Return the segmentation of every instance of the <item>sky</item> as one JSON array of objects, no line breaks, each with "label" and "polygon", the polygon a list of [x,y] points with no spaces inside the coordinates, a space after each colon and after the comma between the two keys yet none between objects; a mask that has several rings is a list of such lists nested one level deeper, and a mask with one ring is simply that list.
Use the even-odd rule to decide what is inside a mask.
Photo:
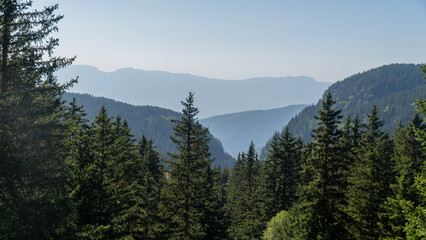
[{"label": "sky", "polygon": [[64,19],[58,24],[59,32],[54,35],[60,39],[60,45],[56,50],[56,55],[67,57],[78,56],[74,64],[88,64],[108,72],[127,67],[146,70],[157,70],[178,73],[184,73],[213,78],[235,80],[258,77],[310,76],[318,81],[335,82],[360,72],[391,63],[426,63],[426,0],[365,0],[349,1],[327,0],[317,1],[292,0],[153,0],[35,0],[33,6],[39,9],[45,5],[59,4],[58,14],[64,15]]}]

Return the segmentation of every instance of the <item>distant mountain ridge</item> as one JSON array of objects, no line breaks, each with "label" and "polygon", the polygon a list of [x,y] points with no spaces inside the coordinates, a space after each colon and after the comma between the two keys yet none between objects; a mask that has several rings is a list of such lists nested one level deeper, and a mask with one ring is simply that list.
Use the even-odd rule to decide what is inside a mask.
[{"label": "distant mountain ridge", "polygon": [[[135,106],[110,99],[102,97],[95,97],[88,94],[65,93],[63,99],[69,102],[75,97],[78,105],[83,105],[88,119],[92,122],[103,104],[107,109],[107,114],[111,117],[116,117],[118,114],[123,120],[127,120],[132,133],[137,140],[143,135],[154,140],[154,144],[159,152],[162,158],[168,158],[167,152],[175,152],[176,148],[170,139],[170,137],[173,133],[173,128],[174,124],[169,120],[174,119],[179,119],[181,114],[171,110],[158,107],[148,106]],[[229,154],[225,153],[221,141],[213,137],[215,136],[210,135],[211,140],[209,144],[212,155],[215,158],[214,165],[218,165],[222,167],[232,167],[235,161]]]},{"label": "distant mountain ridge", "polygon": [[281,131],[283,127],[287,124],[289,120],[308,105],[292,105],[280,108],[265,110],[248,111],[230,114],[216,116],[199,120],[203,125],[209,128],[210,132],[220,139],[226,151],[235,157],[240,152],[246,151],[252,140],[259,150],[264,146],[272,134],[277,131]]},{"label": "distant mountain ridge", "polygon": [[[399,121],[403,123],[409,122],[414,115],[414,101],[420,97],[426,97],[426,85],[418,65],[412,64],[389,64],[360,73],[349,77],[330,86],[325,92],[331,92],[335,100],[337,100],[336,109],[341,109],[344,116],[350,115],[353,117],[357,114],[361,121],[365,121],[371,110],[373,104],[377,105],[382,120],[385,122],[384,129],[390,132],[396,127]],[[299,136],[305,141],[311,141],[311,130],[316,127],[317,123],[313,116],[317,114],[322,102],[318,101],[318,103],[307,107],[289,121],[287,125],[290,131]],[[268,143],[262,151],[261,157],[264,158],[269,147]]]},{"label": "distant mountain ridge", "polygon": [[317,82],[309,77],[257,78],[242,80],[222,80],[196,76],[188,74],[180,74],[157,71],[147,71],[128,68],[124,68],[109,73],[101,71],[93,66],[83,65],[73,65],[57,72],[58,80],[62,83],[79,76],[79,82],[69,92],[93,94],[95,96],[101,96],[136,105],[144,105],[157,106],[178,111],[182,109],[180,101],[186,97],[189,91],[195,92],[195,102],[200,111],[199,117],[203,118],[230,113],[262,109],[268,109],[297,104],[313,104],[331,83]]}]

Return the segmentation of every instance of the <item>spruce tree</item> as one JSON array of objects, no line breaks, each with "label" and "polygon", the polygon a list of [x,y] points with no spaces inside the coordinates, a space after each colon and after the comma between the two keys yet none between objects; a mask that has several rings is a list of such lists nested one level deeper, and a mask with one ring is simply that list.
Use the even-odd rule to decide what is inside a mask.
[{"label": "spruce tree", "polygon": [[162,200],[161,192],[164,184],[164,179],[163,168],[160,162],[159,154],[155,149],[152,140],[147,140],[143,135],[138,145],[139,156],[131,161],[127,163],[128,169],[126,172],[124,186],[121,186],[123,194],[122,201],[122,210],[113,221],[117,232],[120,238],[143,239],[162,239],[161,234],[164,228],[161,217],[160,210],[160,204]]},{"label": "spruce tree", "polygon": [[402,199],[416,203],[420,202],[416,193],[417,189],[414,185],[416,176],[421,173],[426,157],[426,153],[422,147],[420,142],[416,139],[415,133],[415,129],[425,130],[425,126],[422,124],[422,120],[417,113],[407,126],[403,126],[401,122],[395,130],[393,136],[394,146],[394,152],[393,157],[395,164],[396,183],[391,185],[392,195],[386,200],[385,211],[380,217],[381,237],[383,239],[406,239],[406,233],[404,232],[404,228],[407,222],[406,221],[403,214],[403,209],[399,204]]},{"label": "spruce tree", "polygon": [[[406,234],[407,239],[418,240],[426,238],[426,165],[423,161],[422,169],[421,173],[415,177],[415,183],[412,185],[415,189],[414,194],[416,194],[415,200],[416,198],[419,201],[412,201],[404,199],[400,200],[400,205],[403,209],[403,212],[406,223],[404,230]],[[423,121],[423,126],[426,121],[426,102],[423,98],[419,98],[416,102],[416,109],[419,114],[421,114]],[[416,127],[415,130],[416,139],[420,142],[423,147],[423,150],[426,150],[426,130],[421,128]],[[423,73],[426,74],[426,65],[422,65],[421,68]]]},{"label": "spruce tree", "polygon": [[231,224],[228,230],[231,238],[236,239],[260,239],[261,236],[266,224],[266,219],[264,218],[262,198],[261,178],[260,177],[261,164],[256,154],[253,142],[252,141],[246,154],[244,153],[240,154],[230,176],[227,207],[228,213],[231,219]]},{"label": "spruce tree", "polygon": [[176,124],[174,128],[174,136],[171,137],[172,141],[176,144],[177,152],[168,154],[173,160],[168,162],[170,167],[169,174],[170,178],[167,182],[168,188],[168,199],[169,211],[173,213],[171,217],[172,238],[177,239],[203,239],[207,237],[206,235],[211,223],[204,221],[210,217],[210,206],[212,199],[212,192],[211,188],[215,185],[208,181],[214,181],[209,177],[210,165],[214,159],[211,159],[208,144],[208,129],[202,127],[197,118],[198,110],[194,105],[194,95],[191,91],[183,104],[182,117],[180,120],[173,120]]},{"label": "spruce tree", "polygon": [[67,143],[68,150],[66,162],[69,169],[69,197],[73,204],[74,217],[73,223],[76,227],[72,232],[78,232],[80,231],[79,227],[91,223],[87,220],[95,217],[91,216],[92,212],[93,205],[91,203],[92,192],[94,185],[89,173],[92,166],[92,160],[93,156],[90,141],[90,127],[88,124],[88,120],[85,118],[86,114],[83,109],[83,107],[77,105],[75,98],[68,105],[66,118],[69,122],[68,127],[69,135]]},{"label": "spruce tree", "polygon": [[57,5],[51,6],[38,11],[31,8],[31,1],[9,0],[1,0],[0,8],[0,124],[0,239],[31,239],[62,238],[67,231],[68,219],[69,212],[63,207],[68,206],[66,186],[67,176],[66,168],[64,163],[66,150],[65,144],[66,130],[62,108],[61,95],[66,87],[58,84],[53,74],[57,70],[70,64],[73,59],[53,57],[54,49],[58,44],[58,39],[51,37],[51,33],[57,31],[57,24],[63,16],[54,15]]},{"label": "spruce tree", "polygon": [[363,125],[359,119],[358,115],[356,115],[353,121],[353,124],[351,128],[352,136],[352,145],[355,149],[356,148],[359,146],[361,138],[362,132],[361,134],[361,129],[363,126]]},{"label": "spruce tree", "polygon": [[113,145],[114,142],[112,118],[107,115],[106,109],[103,105],[91,125],[90,132],[90,145],[93,156],[89,165],[85,170],[87,180],[86,184],[92,189],[86,195],[81,197],[88,199],[86,203],[86,212],[81,213],[84,215],[79,216],[82,225],[78,226],[80,230],[77,234],[80,238],[87,239],[92,239],[101,238],[105,239],[110,238],[111,222],[112,218],[113,206],[110,201],[111,197],[109,189],[108,183],[113,180],[113,173],[110,167],[114,152]]},{"label": "spruce tree", "polygon": [[351,234],[357,239],[378,239],[380,235],[379,220],[379,214],[384,211],[383,206],[388,196],[390,196],[390,185],[393,181],[394,177],[393,172],[393,167],[391,159],[392,151],[392,142],[384,131],[380,130],[384,123],[380,119],[377,108],[374,104],[371,112],[368,116],[368,122],[364,133],[361,140],[361,145],[358,152],[359,158],[354,167],[350,179],[351,186],[348,194],[349,202],[347,210],[354,223],[350,230]]},{"label": "spruce tree", "polygon": [[307,185],[302,188],[301,205],[305,214],[306,224],[306,239],[347,239],[348,236],[345,224],[347,220],[347,216],[343,210],[346,203],[346,199],[345,194],[347,185],[345,173],[347,172],[343,152],[344,149],[341,143],[341,132],[338,128],[342,117],[339,110],[332,109],[335,102],[332,98],[331,94],[327,93],[322,103],[322,107],[315,118],[318,122],[318,127],[313,130],[312,136],[314,140],[311,147],[311,153],[305,164],[305,172],[309,173],[311,180]]},{"label": "spruce tree", "polygon": [[265,210],[265,215],[266,219],[272,218],[279,210],[279,193],[278,184],[281,173],[278,170],[279,164],[283,156],[281,145],[281,140],[279,134],[275,133],[272,138],[269,152],[267,155],[263,165],[262,172],[262,183],[264,188]]},{"label": "spruce tree", "polygon": [[270,219],[282,210],[288,210],[296,200],[296,192],[299,180],[301,149],[296,139],[292,135],[287,126],[279,137],[278,133],[274,135],[272,140],[270,152],[264,162],[262,175],[263,179],[264,196],[265,206],[265,215],[266,219]]},{"label": "spruce tree", "polygon": [[244,175],[243,169],[245,168],[245,153],[239,153],[236,161],[233,167],[230,172],[229,180],[227,184],[226,212],[230,220],[230,225],[228,229],[229,234],[232,239],[237,239],[238,233],[238,228],[244,220],[245,209],[242,204],[245,200],[245,189],[243,185],[242,186]]}]

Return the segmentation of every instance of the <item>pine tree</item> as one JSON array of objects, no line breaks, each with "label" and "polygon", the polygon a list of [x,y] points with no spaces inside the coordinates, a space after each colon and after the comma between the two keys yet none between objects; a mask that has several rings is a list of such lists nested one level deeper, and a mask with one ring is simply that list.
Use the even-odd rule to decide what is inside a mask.
[{"label": "pine tree", "polygon": [[298,186],[299,178],[301,150],[300,145],[297,144],[297,140],[292,135],[287,126],[279,137],[276,133],[273,137],[270,152],[264,162],[262,175],[263,181],[265,208],[265,218],[270,219],[282,210],[288,210],[296,200],[296,191]]},{"label": "pine tree", "polygon": [[338,128],[341,119],[340,110],[332,109],[335,102],[332,98],[331,94],[327,93],[322,103],[322,108],[315,117],[318,122],[318,127],[313,130],[312,136],[314,140],[310,157],[305,164],[305,172],[309,172],[312,179],[307,185],[302,188],[301,204],[305,215],[306,223],[306,239],[346,239],[348,237],[345,224],[347,220],[347,216],[343,210],[346,203],[345,193],[347,185],[345,173],[347,172],[344,159],[342,159],[344,149],[341,143],[341,132]]},{"label": "pine tree", "polygon": [[[426,114],[426,101],[425,99],[421,97],[416,102],[416,110],[423,115],[423,118]],[[426,148],[426,133],[420,129],[415,129],[416,136],[419,141],[421,142],[423,147]],[[426,75],[426,65],[423,65],[422,68],[423,73],[425,73]],[[425,78],[426,80],[426,77]]]},{"label": "pine tree", "polygon": [[147,140],[143,135],[138,145],[139,151],[139,157],[127,163],[128,168],[126,172],[125,181],[122,183],[126,186],[121,186],[123,194],[123,198],[121,202],[122,206],[122,210],[113,221],[117,232],[119,232],[118,236],[121,238],[127,237],[133,239],[162,239],[161,236],[164,226],[163,227],[160,211],[160,204],[162,200],[161,192],[164,184],[164,179],[163,168],[160,162],[159,154],[155,149],[152,140]]},{"label": "pine tree", "polygon": [[202,239],[206,237],[207,230],[210,226],[210,223],[206,223],[205,219],[209,217],[209,207],[211,203],[212,192],[210,188],[215,185],[209,182],[209,174],[210,164],[214,161],[210,157],[209,148],[207,144],[209,140],[208,135],[208,129],[202,127],[197,118],[198,110],[194,105],[194,94],[190,92],[185,102],[183,102],[182,118],[179,120],[173,120],[176,124],[174,128],[174,134],[171,138],[177,147],[177,152],[168,154],[173,160],[169,161],[170,169],[170,178],[168,181],[168,199],[169,211],[173,212],[172,217],[172,234],[171,238],[178,239]]},{"label": "pine tree", "polygon": [[418,196],[416,193],[416,188],[414,185],[416,176],[421,173],[424,163],[424,159],[426,159],[426,154],[422,147],[420,142],[416,138],[415,133],[415,129],[425,129],[419,114],[416,114],[410,123],[405,127],[400,123],[393,133],[394,147],[394,152],[393,157],[395,164],[396,183],[391,185],[392,192],[393,192],[392,196],[387,199],[385,207],[385,211],[380,217],[380,226],[382,230],[381,239],[406,239],[406,234],[404,230],[406,223],[403,213],[403,209],[399,204],[401,200],[405,200],[417,203],[419,202]]},{"label": "pine tree", "polygon": [[416,192],[418,195],[419,202],[415,203],[408,200],[401,200],[400,203],[403,209],[403,213],[407,223],[404,228],[404,232],[406,233],[407,239],[412,240],[421,240],[426,238],[426,176],[424,168],[422,174],[416,177],[414,185],[417,191]]},{"label": "pine tree", "polygon": [[90,204],[91,195],[94,183],[90,178],[89,170],[92,165],[92,160],[93,156],[90,143],[90,127],[88,124],[88,120],[85,118],[86,114],[81,106],[77,106],[75,98],[69,103],[66,119],[69,121],[68,127],[69,135],[67,144],[66,144],[69,149],[67,156],[66,163],[69,169],[70,180],[69,178],[70,195],[69,198],[73,202],[74,216],[73,222],[76,227],[72,232],[79,232],[79,226],[83,226],[91,222],[85,222],[89,219],[94,218],[94,216],[90,216],[93,205]]},{"label": "pine tree", "polygon": [[260,239],[266,223],[262,207],[263,205],[261,197],[262,195],[261,180],[260,175],[261,165],[256,153],[253,142],[252,141],[246,154],[244,153],[240,154],[234,167],[231,173],[229,185],[228,200],[227,205],[228,213],[231,219],[231,225],[228,230],[232,239]]},{"label": "pine tree", "polygon": [[242,184],[243,183],[245,163],[245,153],[239,153],[236,161],[233,167],[230,172],[229,180],[227,184],[226,212],[230,220],[230,225],[228,229],[229,234],[232,239],[237,239],[238,234],[237,230],[244,218],[245,210],[242,203],[245,201],[245,189]]},{"label": "pine tree", "polygon": [[57,31],[57,23],[63,17],[54,15],[57,5],[51,6],[39,11],[31,9],[31,1],[3,0],[0,3],[0,62],[0,166],[0,239],[40,239],[65,237],[69,218],[67,198],[66,184],[67,174],[64,163],[65,157],[65,151],[66,127],[63,118],[61,95],[66,86],[59,86],[53,73],[57,70],[70,64],[74,60],[52,56],[54,49],[58,44],[58,39],[51,37],[51,33]]},{"label": "pine tree", "polygon": [[[418,240],[426,238],[426,163],[423,161],[421,174],[415,177],[415,182],[413,185],[416,190],[412,193],[416,195],[415,199],[419,200],[416,202],[404,199],[399,201],[403,209],[403,212],[406,223],[404,230],[408,239],[413,240]],[[416,102],[416,109],[418,113],[422,115],[423,123],[422,125],[424,126],[426,119],[426,102],[423,98],[419,98]],[[426,131],[424,128],[416,127],[414,129],[415,131],[416,139],[420,142],[423,147],[423,150],[426,150]],[[421,66],[422,73],[426,74],[426,64]]]},{"label": "pine tree", "polygon": [[107,239],[111,239],[111,223],[114,204],[111,201],[111,192],[109,188],[109,184],[114,178],[113,171],[111,167],[113,158],[114,148],[114,135],[112,118],[107,115],[106,109],[103,105],[95,118],[90,127],[90,147],[92,151],[91,161],[84,170],[86,188],[87,187],[91,189],[85,192],[80,198],[85,200],[83,212],[79,215],[78,230],[77,234],[78,238],[87,239],[99,239],[97,238]]},{"label": "pine tree", "polygon": [[229,239],[229,235],[228,230],[230,223],[230,218],[227,214],[227,205],[226,205],[228,194],[228,185],[230,174],[228,168],[221,169],[220,167],[217,167],[216,170],[218,173],[218,179],[216,187],[218,196],[217,197],[218,201],[216,203],[215,208],[218,209],[216,216],[217,216],[216,233],[215,235],[216,239]]},{"label": "pine tree", "polygon": [[380,118],[377,108],[374,104],[371,112],[368,116],[368,122],[364,133],[361,140],[361,145],[358,153],[359,157],[358,162],[356,162],[350,179],[351,185],[348,195],[349,203],[347,210],[354,222],[354,224],[350,229],[352,235],[357,239],[378,239],[380,235],[379,222],[379,214],[383,211],[383,206],[388,196],[390,196],[390,185],[393,181],[394,177],[393,172],[393,167],[391,159],[392,151],[392,143],[387,134],[380,129],[384,125]]},{"label": "pine tree", "polygon": [[283,156],[281,145],[281,139],[278,133],[274,133],[270,146],[270,150],[265,159],[262,170],[262,182],[264,190],[265,210],[265,218],[270,219],[280,210],[279,203],[279,181],[281,173],[278,169],[282,160]]},{"label": "pine tree", "polygon": [[353,124],[351,128],[352,136],[352,145],[355,149],[356,148],[359,146],[361,139],[361,129],[363,126],[360,121],[358,115],[356,115],[353,121]]}]

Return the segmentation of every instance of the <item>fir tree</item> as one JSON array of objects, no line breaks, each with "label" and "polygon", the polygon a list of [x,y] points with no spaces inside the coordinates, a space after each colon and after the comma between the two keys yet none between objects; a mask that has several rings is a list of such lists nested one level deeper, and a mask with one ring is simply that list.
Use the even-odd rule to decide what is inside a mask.
[{"label": "fir tree", "polygon": [[90,127],[88,124],[88,120],[85,118],[86,114],[81,106],[77,106],[75,98],[70,103],[67,112],[67,119],[69,122],[69,135],[67,145],[69,149],[66,162],[68,166],[70,174],[69,184],[70,188],[70,198],[73,203],[74,215],[75,219],[73,221],[76,227],[73,231],[78,232],[80,226],[84,226],[91,223],[86,220],[94,218],[92,210],[93,206],[91,204],[92,192],[94,185],[89,173],[91,168],[93,155],[90,143]]},{"label": "fir tree", "polygon": [[160,204],[162,200],[161,192],[164,184],[164,179],[163,168],[160,162],[159,154],[155,151],[152,140],[147,140],[144,135],[138,145],[140,155],[132,161],[128,162],[128,170],[126,171],[125,186],[121,186],[123,190],[122,210],[119,214],[113,221],[116,225],[116,230],[121,238],[126,237],[137,239],[162,239],[161,236],[164,226],[163,227],[160,211]]},{"label": "fir tree", "polygon": [[380,129],[384,125],[380,118],[377,108],[374,104],[371,112],[368,116],[368,122],[364,133],[361,140],[361,145],[358,153],[359,157],[358,162],[356,162],[350,178],[351,186],[348,195],[349,201],[348,212],[355,223],[350,229],[352,235],[357,239],[378,239],[380,235],[379,223],[379,213],[383,211],[383,206],[386,199],[390,194],[390,183],[392,183],[394,177],[392,169],[393,169],[391,158],[392,152],[392,143],[387,134]]},{"label": "fir tree", "polygon": [[261,165],[254,148],[254,144],[251,143],[246,155],[245,153],[240,154],[230,176],[228,199],[227,205],[228,213],[231,219],[231,225],[229,229],[230,237],[234,239],[260,239],[266,223],[262,207],[261,195],[262,193],[260,173]]},{"label": "fir tree", "polygon": [[[407,239],[418,240],[426,238],[426,165],[424,161],[423,161],[421,174],[417,175],[415,178],[415,182],[413,185],[416,190],[412,193],[416,195],[415,199],[419,200],[416,202],[404,199],[400,200],[400,206],[402,206],[404,216],[406,223],[404,230],[406,234]],[[419,98],[416,102],[416,109],[419,114],[421,114],[423,121],[423,127],[426,121],[426,102],[423,98]],[[416,138],[421,144],[424,151],[426,148],[426,131],[424,128],[414,127]],[[422,73],[426,74],[426,64],[421,66]]]},{"label": "fir tree", "polygon": [[57,5],[47,7],[39,11],[31,9],[31,1],[9,0],[1,0],[0,5],[0,62],[0,183],[0,239],[33,239],[62,238],[66,234],[69,216],[66,190],[67,172],[64,164],[66,148],[65,143],[67,126],[61,121],[63,117],[61,95],[66,86],[59,86],[53,73],[57,70],[70,64],[74,60],[53,56],[54,49],[58,44],[58,39],[51,37],[51,33],[57,31],[57,24],[63,16],[54,15]]},{"label": "fir tree", "polygon": [[361,129],[363,126],[360,121],[358,115],[356,115],[353,121],[353,124],[351,128],[352,136],[352,145],[355,149],[356,148],[359,146],[361,138]]},{"label": "fir tree", "polygon": [[406,239],[406,234],[404,230],[406,223],[403,213],[403,209],[399,204],[402,199],[416,203],[420,202],[416,193],[416,188],[414,185],[416,176],[421,173],[426,154],[422,147],[420,142],[416,138],[414,130],[417,129],[425,129],[419,114],[416,114],[410,123],[405,128],[401,123],[395,131],[393,135],[394,145],[394,152],[393,157],[395,164],[396,183],[391,185],[391,187],[393,194],[387,199],[384,212],[380,217],[380,226],[382,230],[381,237],[383,239]]},{"label": "fir tree", "polygon": [[264,162],[262,175],[263,179],[264,195],[266,219],[270,219],[282,210],[289,210],[296,198],[296,191],[299,180],[301,149],[296,140],[289,131],[288,127],[286,127],[280,136],[276,134],[274,136],[271,145],[271,150]]},{"label": "fir tree", "polygon": [[343,147],[340,141],[341,137],[341,132],[338,128],[341,119],[340,110],[332,109],[335,102],[332,98],[331,94],[327,93],[322,103],[322,108],[315,117],[318,122],[318,127],[314,129],[312,135],[313,139],[311,156],[307,161],[305,165],[305,172],[309,172],[312,179],[307,185],[302,188],[303,192],[301,202],[305,214],[306,224],[306,235],[307,239],[345,239],[348,237],[345,224],[347,220],[347,216],[343,210],[346,203],[345,193],[347,185],[345,175],[346,171],[345,161],[342,157],[343,151]]},{"label": "fir tree", "polygon": [[204,221],[209,217],[212,198],[212,192],[211,187],[215,185],[210,182],[214,179],[209,177],[210,165],[213,161],[210,157],[209,148],[207,144],[209,140],[208,135],[208,129],[203,128],[196,117],[198,113],[198,109],[194,105],[194,94],[190,92],[185,102],[183,102],[182,118],[179,120],[173,120],[176,124],[174,128],[174,134],[171,138],[177,147],[177,152],[168,154],[173,160],[169,161],[170,169],[170,178],[167,183],[168,187],[168,199],[169,211],[173,212],[171,221],[172,233],[171,238],[178,239],[205,239],[206,235],[211,223]]}]

